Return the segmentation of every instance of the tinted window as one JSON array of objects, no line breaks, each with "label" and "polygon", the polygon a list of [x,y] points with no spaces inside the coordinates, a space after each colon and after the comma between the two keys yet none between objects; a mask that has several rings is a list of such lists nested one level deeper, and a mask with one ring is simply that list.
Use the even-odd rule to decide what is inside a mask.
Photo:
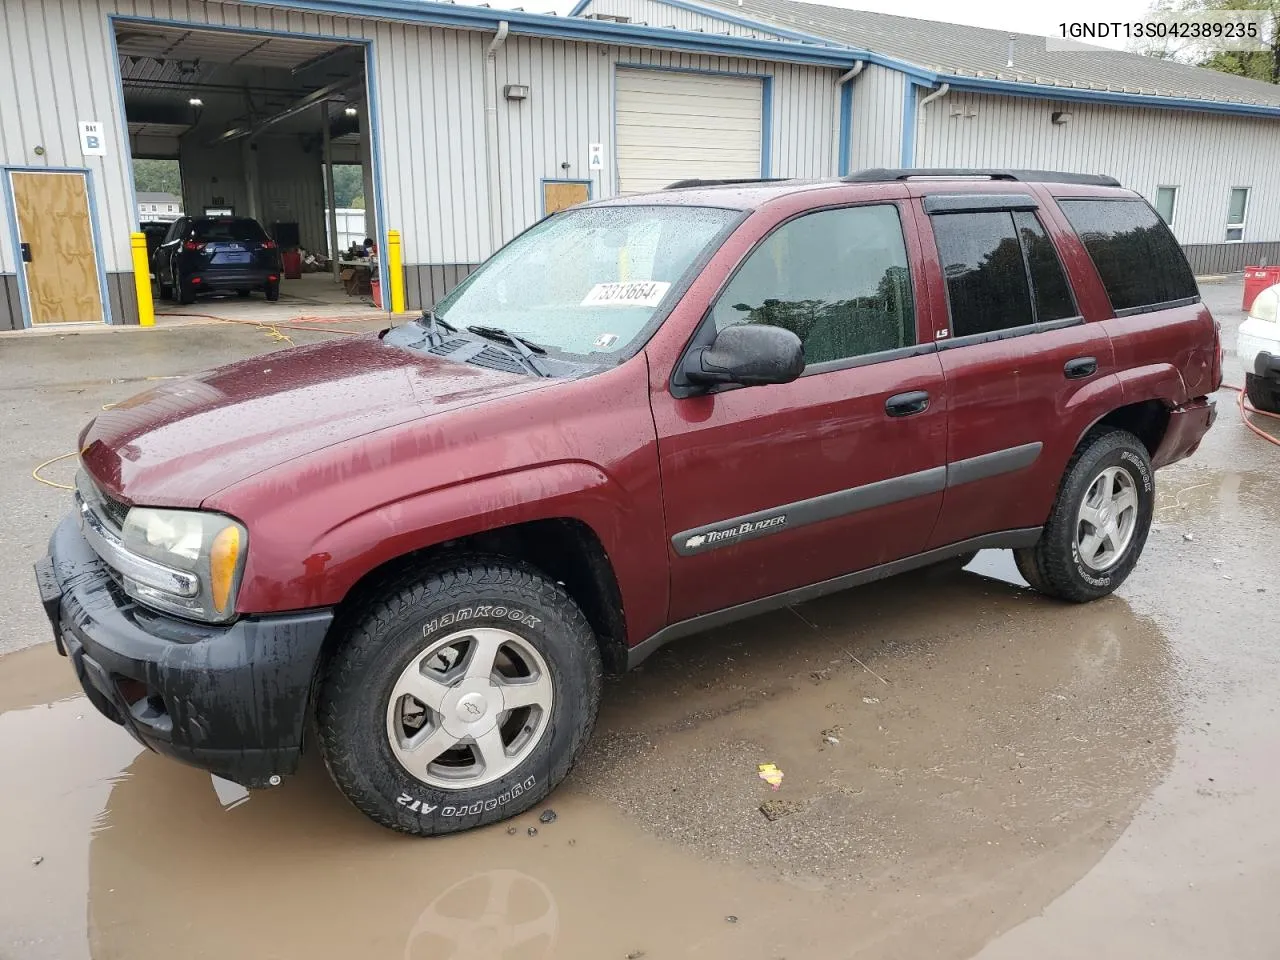
[{"label": "tinted window", "polygon": [[244,218],[233,219],[229,218],[198,219],[193,222],[193,239],[204,241],[260,241],[268,239],[265,232],[256,220]]},{"label": "tinted window", "polygon": [[956,337],[990,332],[1031,324],[1034,320],[1031,297],[1022,251],[1010,211],[936,215],[931,220],[946,280],[951,313],[951,334]]},{"label": "tinted window", "polygon": [[896,206],[876,205],[811,213],[788,222],[773,232],[752,252],[716,303],[712,313],[718,330],[737,323],[763,323],[791,329],[804,342],[806,363],[812,365],[915,344],[915,317],[903,233]]},{"label": "tinted window", "polygon": [[1141,308],[1199,296],[1187,259],[1167,226],[1145,202],[1138,200],[1076,200],[1058,200],[1061,208],[1082,240],[1099,273],[1114,310]]},{"label": "tinted window", "polygon": [[1023,246],[1032,282],[1036,321],[1041,322],[1068,318],[1078,315],[1069,285],[1052,242],[1035,214],[1028,211],[1020,211],[1012,214]]}]

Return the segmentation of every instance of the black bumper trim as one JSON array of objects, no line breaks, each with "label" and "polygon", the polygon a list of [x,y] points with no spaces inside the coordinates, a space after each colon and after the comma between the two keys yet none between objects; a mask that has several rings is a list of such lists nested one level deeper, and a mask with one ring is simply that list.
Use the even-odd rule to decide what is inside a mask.
[{"label": "black bumper trim", "polygon": [[272,776],[295,772],[300,758],[315,670],[333,612],[328,608],[283,615],[244,617],[229,626],[198,625],[155,613],[124,597],[106,567],[86,543],[72,515],[60,524],[50,541],[49,556],[36,564],[36,577],[60,652],[71,658],[82,687],[95,707],[150,748],[248,786],[266,786]]}]

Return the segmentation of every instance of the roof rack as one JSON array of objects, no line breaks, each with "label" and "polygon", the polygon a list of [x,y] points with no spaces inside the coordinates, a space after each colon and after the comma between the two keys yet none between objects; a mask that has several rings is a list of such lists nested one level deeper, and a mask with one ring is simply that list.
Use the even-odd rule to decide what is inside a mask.
[{"label": "roof rack", "polygon": [[686,188],[734,185],[742,185],[768,183],[783,182],[790,178],[756,178],[734,179],[700,179],[694,178],[676,181],[669,184],[662,189],[667,190]]},{"label": "roof rack", "polygon": [[842,178],[845,182],[884,182],[917,179],[930,179],[983,178],[993,180],[1021,182],[1042,182],[1115,187],[1121,186],[1120,182],[1112,176],[1093,174],[1084,174],[1058,171],[972,168],[900,168],[896,169],[877,168],[858,171]]}]

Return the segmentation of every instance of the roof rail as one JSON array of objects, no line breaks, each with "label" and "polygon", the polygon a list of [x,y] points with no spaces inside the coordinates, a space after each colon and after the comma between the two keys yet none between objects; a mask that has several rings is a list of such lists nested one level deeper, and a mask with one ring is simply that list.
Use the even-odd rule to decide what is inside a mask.
[{"label": "roof rail", "polygon": [[1112,176],[1093,174],[1084,174],[1058,171],[972,168],[900,168],[896,169],[876,168],[858,171],[842,178],[845,182],[886,182],[919,178],[928,179],[975,178],[1021,182],[1041,182],[1118,187],[1122,185]]},{"label": "roof rail", "polygon": [[756,178],[734,179],[700,179],[694,178],[675,181],[662,188],[668,190],[685,188],[768,183],[783,182],[790,178]]}]

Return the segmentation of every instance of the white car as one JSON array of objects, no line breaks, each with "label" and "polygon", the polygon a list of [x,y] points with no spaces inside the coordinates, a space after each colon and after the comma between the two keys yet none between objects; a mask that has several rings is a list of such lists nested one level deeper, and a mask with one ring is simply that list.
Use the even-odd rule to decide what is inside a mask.
[{"label": "white car", "polygon": [[1247,317],[1238,330],[1237,353],[1246,371],[1246,394],[1251,404],[1259,410],[1280,413],[1280,284],[1267,288],[1257,295]]}]

